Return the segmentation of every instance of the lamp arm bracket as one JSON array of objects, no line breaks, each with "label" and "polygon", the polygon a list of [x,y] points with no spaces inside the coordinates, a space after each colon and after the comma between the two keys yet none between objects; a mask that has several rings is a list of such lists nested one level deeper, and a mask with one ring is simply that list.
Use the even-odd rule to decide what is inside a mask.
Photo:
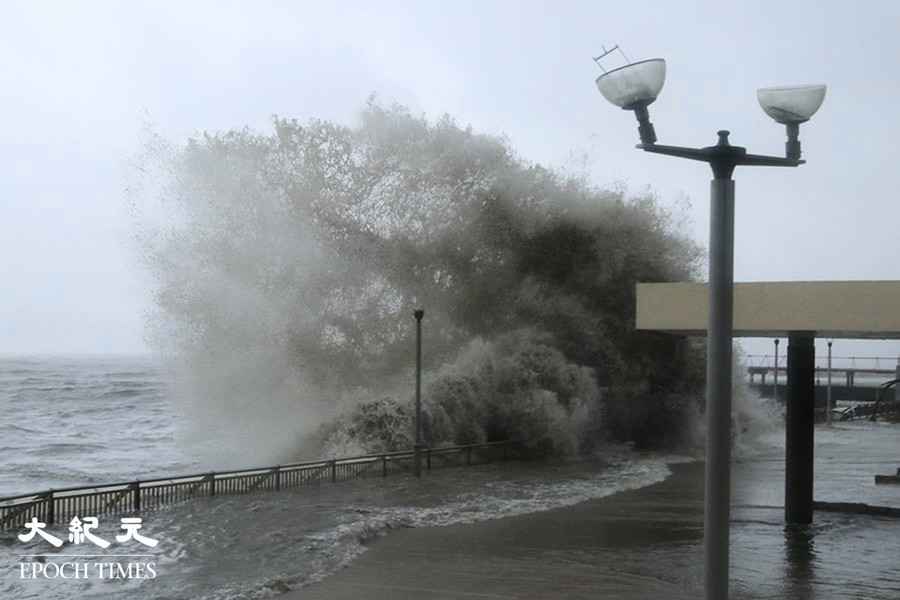
[{"label": "lamp arm bracket", "polygon": [[726,149],[715,146],[704,148],[697,148],[652,144],[637,144],[636,148],[652,153],[683,158],[711,163],[723,160],[731,163],[735,166],[769,166],[794,167],[805,164],[806,160],[774,156],[749,154],[741,152],[741,148],[731,146]]},{"label": "lamp arm bracket", "polygon": [[707,162],[710,160],[709,154],[704,149],[676,146],[652,144],[637,144],[636,148],[641,149],[647,152],[660,154]]},{"label": "lamp arm bracket", "polygon": [[738,165],[753,166],[771,166],[794,167],[805,164],[806,160],[765,155],[745,154],[737,163]]}]

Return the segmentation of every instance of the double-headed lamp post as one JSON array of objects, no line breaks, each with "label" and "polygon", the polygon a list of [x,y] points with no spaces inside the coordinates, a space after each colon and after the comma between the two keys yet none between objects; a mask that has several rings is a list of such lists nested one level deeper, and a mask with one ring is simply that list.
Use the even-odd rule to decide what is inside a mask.
[{"label": "double-headed lamp post", "polygon": [[648,106],[655,101],[665,82],[666,64],[661,57],[632,63],[606,72],[596,79],[596,85],[603,96],[614,105],[635,112],[641,143],[636,147],[648,152],[707,162],[712,168],[709,266],[709,317],[707,337],[707,381],[706,404],[707,435],[705,472],[704,560],[705,574],[705,595],[708,600],[723,600],[728,598],[730,485],[730,456],[733,308],[734,186],[732,174],[736,166],[768,166],[795,167],[805,163],[800,158],[799,125],[809,119],[823,103],[826,90],[825,85],[765,88],[757,91],[759,102],[765,112],[776,121],[786,126],[788,140],[784,157],[748,154],[745,148],[730,145],[727,130],[718,131],[718,143],[704,148],[658,145],[654,128],[649,118]]}]

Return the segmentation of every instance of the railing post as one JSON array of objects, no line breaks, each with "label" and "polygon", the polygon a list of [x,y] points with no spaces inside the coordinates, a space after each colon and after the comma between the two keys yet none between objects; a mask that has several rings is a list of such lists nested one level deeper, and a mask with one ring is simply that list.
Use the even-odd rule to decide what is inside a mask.
[{"label": "railing post", "polygon": [[502,446],[502,459],[503,461],[507,461],[508,457],[508,442],[504,442]]},{"label": "railing post", "polygon": [[132,490],[132,507],[133,511],[137,512],[141,510],[141,492],[140,481],[136,481],[131,484]]},{"label": "railing post", "polygon": [[278,492],[281,488],[281,475],[280,466],[276,466],[273,470],[274,485],[274,489]]},{"label": "railing post", "polygon": [[331,479],[332,483],[336,483],[336,459],[331,460]]},{"label": "railing post", "polygon": [[383,454],[382,459],[382,476],[385,477],[387,476],[387,456]]},{"label": "railing post", "polygon": [[426,468],[430,473],[431,467],[431,448],[429,447],[426,451]]},{"label": "railing post", "polygon": [[46,496],[48,504],[47,513],[47,523],[51,525],[55,523],[55,509],[54,505],[55,503],[53,490],[50,490]]},{"label": "railing post", "polygon": [[471,454],[472,448],[473,447],[469,446],[466,449],[466,460],[467,466],[471,466]]},{"label": "railing post", "polygon": [[216,496],[216,485],[215,472],[207,474],[207,479],[209,480],[210,496]]}]

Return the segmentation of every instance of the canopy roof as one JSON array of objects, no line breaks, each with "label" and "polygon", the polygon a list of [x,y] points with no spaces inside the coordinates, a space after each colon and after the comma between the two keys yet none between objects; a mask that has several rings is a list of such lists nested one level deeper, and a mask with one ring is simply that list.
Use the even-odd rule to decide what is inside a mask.
[{"label": "canopy roof", "polygon": [[[900,339],[900,281],[820,281],[816,282],[770,282],[736,283],[734,289],[734,337],[784,337],[791,331],[814,332],[818,337],[868,339]],[[638,283],[637,288],[636,328],[640,330],[655,330],[681,334],[706,336],[708,316],[708,286],[704,283]]]}]

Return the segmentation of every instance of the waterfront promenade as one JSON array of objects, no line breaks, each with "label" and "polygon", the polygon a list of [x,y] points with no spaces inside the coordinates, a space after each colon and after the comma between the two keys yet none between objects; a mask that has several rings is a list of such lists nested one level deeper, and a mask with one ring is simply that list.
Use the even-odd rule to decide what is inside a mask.
[{"label": "waterfront promenade", "polygon": [[680,564],[666,578],[653,575],[653,561],[634,561],[647,549],[649,558],[661,549],[682,546],[699,559],[703,524],[702,464],[675,466],[676,475],[658,484],[559,509],[472,524],[396,530],[373,543],[370,551],[357,558],[350,566],[319,583],[284,596],[285,600],[385,600],[538,599],[657,598],[695,598],[697,586],[702,584],[702,560],[692,565],[670,554],[666,558]]},{"label": "waterfront promenade", "polygon": [[[578,599],[694,599],[702,596],[703,463],[671,464],[672,476],[660,483],[563,508],[471,524],[395,530],[369,543],[370,548],[344,569],[311,586],[287,593],[284,600],[414,600],[489,599],[521,600]],[[733,599],[779,598],[828,600],[852,597],[880,600],[895,599],[900,591],[900,519],[867,515],[816,512],[812,526],[784,526],[784,449],[776,445],[785,433],[776,429],[769,436],[776,446],[735,461],[731,539],[731,586]],[[816,499],[826,501],[856,501],[900,507],[900,487],[874,485],[872,474],[896,464],[895,448],[900,426],[862,423],[818,430],[816,465]]]}]

